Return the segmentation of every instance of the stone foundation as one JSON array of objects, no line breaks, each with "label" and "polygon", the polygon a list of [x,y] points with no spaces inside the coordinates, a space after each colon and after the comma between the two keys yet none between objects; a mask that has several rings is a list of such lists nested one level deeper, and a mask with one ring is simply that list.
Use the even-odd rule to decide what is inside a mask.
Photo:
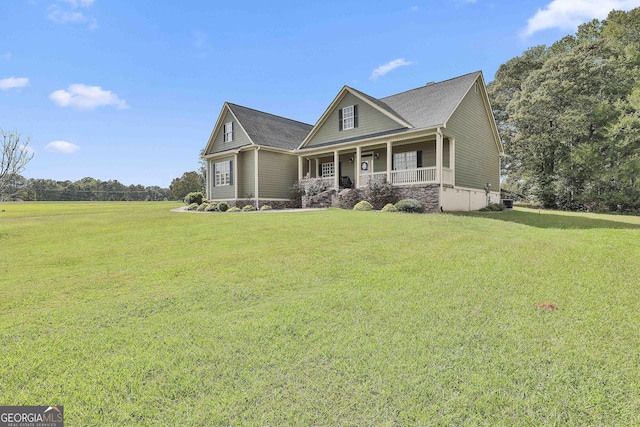
[{"label": "stone foundation", "polygon": [[[365,193],[364,189],[348,189],[342,190],[338,193],[332,189],[323,192],[318,195],[310,197],[306,196],[302,196],[302,208],[339,207],[345,209],[352,209],[355,204],[360,201],[365,199]],[[440,212],[439,185],[435,184],[430,185],[412,186],[403,186],[395,187],[395,192],[398,201],[404,199],[415,199],[421,202],[427,212]]]},{"label": "stone foundation", "polygon": [[[291,209],[295,207],[293,202],[289,200],[276,200],[260,199],[258,205],[258,209],[265,205],[269,205],[274,209]],[[251,205],[255,207],[255,199],[236,199],[234,200],[226,200],[230,207],[237,207],[241,209],[247,205]]]},{"label": "stone foundation", "polygon": [[325,208],[333,206],[333,197],[336,193],[334,189],[329,189],[331,190],[326,190],[317,195],[313,196],[302,195],[302,208]]},{"label": "stone foundation", "polygon": [[439,189],[439,185],[435,184],[429,185],[396,187],[395,190],[398,200],[407,199],[414,199],[420,201],[425,208],[427,212],[440,212]]}]

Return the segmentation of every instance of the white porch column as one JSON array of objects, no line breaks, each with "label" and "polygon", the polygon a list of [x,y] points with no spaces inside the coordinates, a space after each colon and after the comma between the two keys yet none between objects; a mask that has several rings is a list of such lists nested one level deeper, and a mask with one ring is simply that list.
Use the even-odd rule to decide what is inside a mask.
[{"label": "white porch column", "polygon": [[337,191],[339,188],[340,179],[339,168],[339,153],[338,151],[334,151],[334,186]]},{"label": "white porch column", "polygon": [[439,128],[436,137],[436,182],[441,184],[442,180],[442,174],[443,152],[443,136]]},{"label": "white porch column", "polygon": [[356,154],[354,163],[355,175],[355,188],[359,188],[360,186],[360,173],[361,151],[361,147],[357,145],[356,150]]},{"label": "white porch column", "polygon": [[318,172],[319,160],[318,158],[315,158],[315,162],[314,174],[311,175],[311,176],[315,175],[316,178],[321,177]]},{"label": "white porch column", "polygon": [[298,159],[298,181],[301,181],[303,177],[303,160],[302,156],[299,156]]},{"label": "white porch column", "polygon": [[387,183],[391,183],[391,179],[392,159],[392,145],[391,141],[388,141],[387,144]]},{"label": "white porch column", "polygon": [[234,193],[234,197],[237,201],[238,197],[238,190],[239,186],[238,179],[238,153],[234,153],[233,168],[233,175]]},{"label": "white porch column", "polygon": [[211,199],[210,183],[211,173],[211,164],[210,160],[207,160],[206,163],[205,190],[207,199]]}]

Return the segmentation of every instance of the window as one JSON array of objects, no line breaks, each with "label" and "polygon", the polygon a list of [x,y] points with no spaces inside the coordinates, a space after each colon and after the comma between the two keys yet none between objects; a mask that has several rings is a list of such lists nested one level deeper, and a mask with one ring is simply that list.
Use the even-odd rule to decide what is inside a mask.
[{"label": "window", "polygon": [[352,105],[343,108],[339,110],[339,131],[341,131],[356,128],[358,127],[358,110],[357,105]]},{"label": "window", "polygon": [[228,142],[233,141],[233,122],[228,122],[224,124],[224,131],[223,140],[224,142]]},{"label": "window", "polygon": [[413,152],[394,153],[394,169],[397,170],[415,169],[419,167],[418,164],[418,151],[411,151]]},{"label": "window", "polygon": [[327,178],[336,176],[335,175],[335,167],[334,162],[329,162],[331,163],[322,163],[321,168],[322,178]]},{"label": "window", "polygon": [[223,186],[231,184],[231,161],[226,161],[224,162],[220,162],[215,164],[215,186]]}]

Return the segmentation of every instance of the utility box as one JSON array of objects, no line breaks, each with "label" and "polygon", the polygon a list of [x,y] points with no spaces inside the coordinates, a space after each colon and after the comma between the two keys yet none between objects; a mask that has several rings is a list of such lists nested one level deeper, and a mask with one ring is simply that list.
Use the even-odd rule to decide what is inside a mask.
[{"label": "utility box", "polygon": [[513,207],[513,200],[511,199],[502,199],[501,202],[507,210],[508,209],[512,209]]}]

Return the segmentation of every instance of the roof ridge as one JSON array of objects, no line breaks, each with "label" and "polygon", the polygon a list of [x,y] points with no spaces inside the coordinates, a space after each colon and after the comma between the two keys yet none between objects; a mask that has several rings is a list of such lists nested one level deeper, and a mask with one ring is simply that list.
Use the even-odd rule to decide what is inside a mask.
[{"label": "roof ridge", "polygon": [[265,115],[267,115],[281,119],[309,126],[313,126],[313,125],[297,120],[278,115],[259,110],[252,108],[229,102],[225,102],[230,106],[237,107],[256,112]]},{"label": "roof ridge", "polygon": [[447,79],[442,81],[429,84],[410,89],[380,98],[381,101],[395,96],[407,93],[413,91],[436,86],[455,80],[464,78],[474,74],[479,74],[477,75],[483,74],[481,70],[469,73],[459,76]]}]

